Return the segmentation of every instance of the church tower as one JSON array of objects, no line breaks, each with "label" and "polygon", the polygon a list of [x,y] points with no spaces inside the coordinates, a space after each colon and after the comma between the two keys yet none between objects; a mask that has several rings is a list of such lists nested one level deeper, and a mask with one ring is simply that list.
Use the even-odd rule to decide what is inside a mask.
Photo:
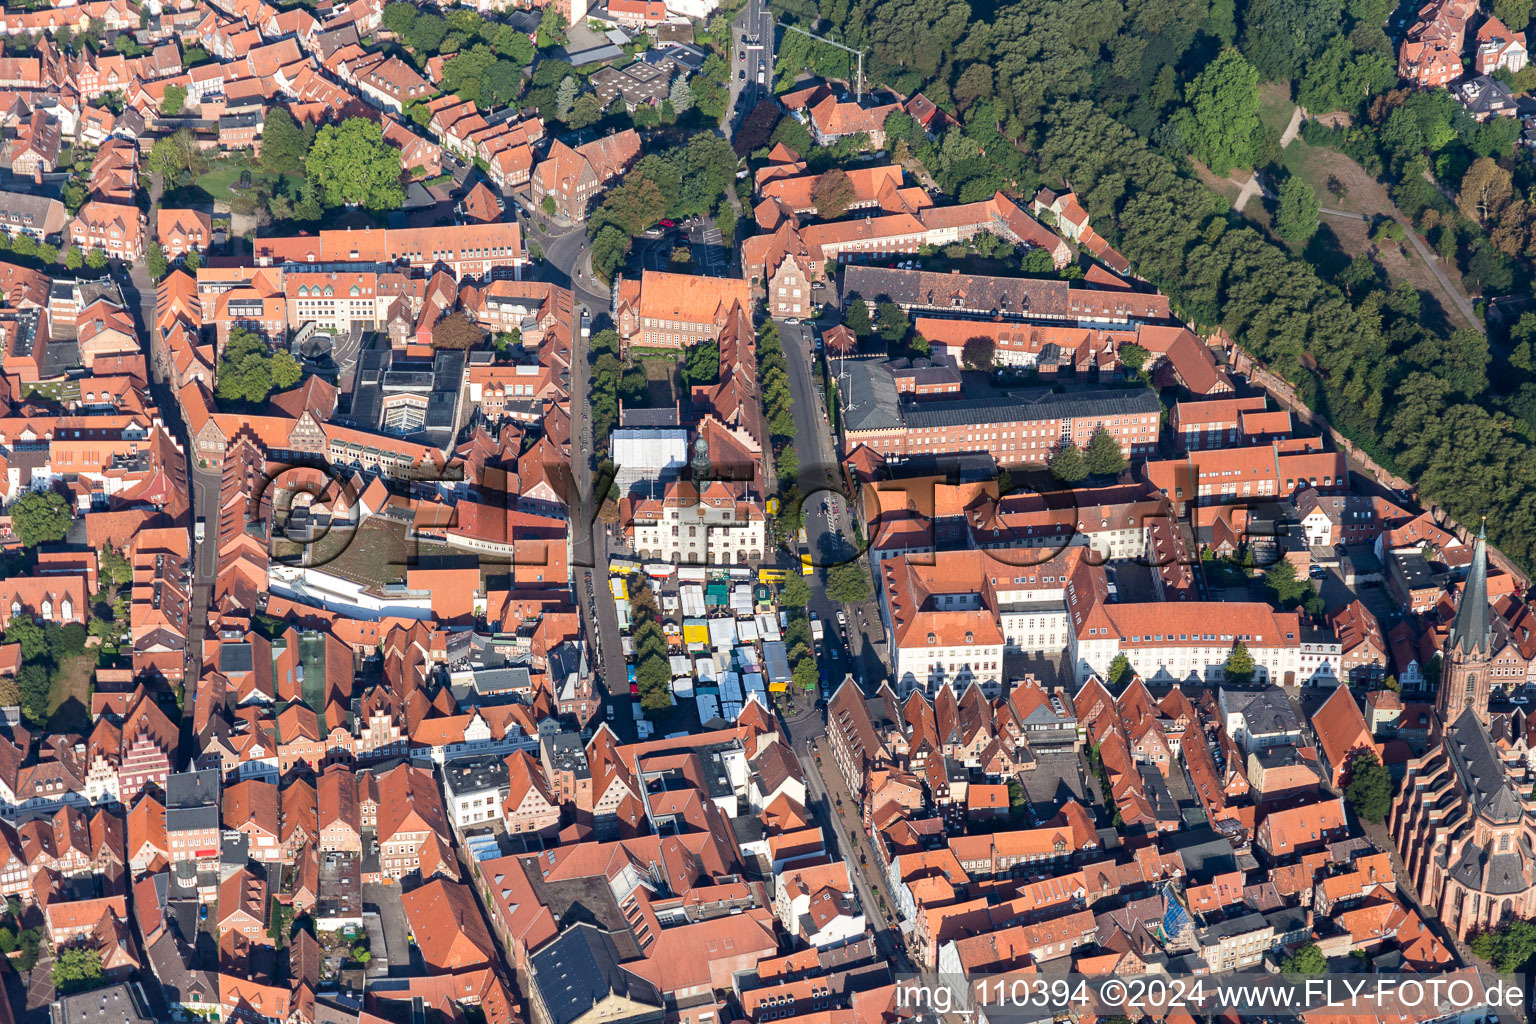
[{"label": "church tower", "polygon": [[1487,594],[1487,562],[1485,528],[1480,528],[1470,568],[1442,656],[1437,708],[1441,720],[1447,725],[1454,723],[1466,709],[1470,708],[1485,727],[1489,724],[1490,674],[1493,639],[1492,621]]}]

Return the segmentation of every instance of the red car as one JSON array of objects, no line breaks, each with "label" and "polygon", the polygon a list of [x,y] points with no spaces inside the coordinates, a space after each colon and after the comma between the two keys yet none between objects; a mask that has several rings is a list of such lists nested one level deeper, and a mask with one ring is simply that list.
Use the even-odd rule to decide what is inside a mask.
[{"label": "red car", "polygon": [[669,229],[676,226],[676,222],[671,219],[662,219],[659,223],[660,227]]},{"label": "red car", "polygon": [[639,693],[638,683],[634,682],[630,682],[630,691],[632,696],[637,696]]}]

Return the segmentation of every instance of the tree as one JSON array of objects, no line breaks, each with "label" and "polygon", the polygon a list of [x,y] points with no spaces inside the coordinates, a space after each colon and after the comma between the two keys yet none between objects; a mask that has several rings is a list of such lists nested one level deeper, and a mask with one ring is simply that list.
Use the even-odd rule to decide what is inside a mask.
[{"label": "tree", "polygon": [[166,87],[161,102],[161,112],[168,117],[175,117],[183,114],[187,92],[186,87],[178,84],[173,84]]},{"label": "tree", "polygon": [[832,168],[819,175],[813,184],[811,197],[819,216],[826,220],[833,220],[841,217],[856,199],[856,191],[850,176],[840,168]]},{"label": "tree", "polygon": [[352,117],[337,125],[327,125],[318,132],[305,160],[308,176],[319,184],[327,203],[334,205],[359,205],[371,210],[385,211],[399,209],[404,202],[399,151],[384,141],[379,123],[365,118]]},{"label": "tree", "polygon": [[680,73],[672,83],[669,92],[669,98],[675,111],[679,114],[686,113],[694,107],[694,98],[693,93],[685,76]]},{"label": "tree", "polygon": [[1195,77],[1185,91],[1189,107],[1178,125],[1192,152],[1216,174],[1224,177],[1233,167],[1245,166],[1251,161],[1255,146],[1255,137],[1261,128],[1259,113],[1258,72],[1234,48],[1223,51]]},{"label": "tree", "polygon": [[1100,426],[1092,436],[1084,454],[1085,465],[1089,473],[1095,475],[1117,475],[1126,468],[1127,463],[1119,443],[1107,428]]},{"label": "tree", "polygon": [[1532,0],[1494,0],[1493,7],[1493,14],[1513,32],[1522,32],[1530,24],[1532,16]]},{"label": "tree", "polygon": [[579,86],[575,76],[568,76],[559,83],[556,94],[556,118],[562,121],[569,121],[578,92]]},{"label": "tree", "polygon": [[719,344],[712,341],[695,345],[687,350],[681,372],[684,383],[690,387],[715,383],[718,379],[719,371]]},{"label": "tree", "polygon": [[70,947],[60,950],[53,966],[53,978],[56,989],[61,995],[80,992],[98,987],[104,982],[100,950],[89,947]]},{"label": "tree", "polygon": [[48,669],[40,662],[23,664],[17,675],[17,684],[20,692],[23,712],[29,721],[40,725],[46,723],[48,716],[48,707],[51,683]]},{"label": "tree", "polygon": [[21,657],[24,662],[33,662],[48,657],[50,646],[47,631],[33,619],[25,615],[14,615],[4,631],[4,641],[7,645],[16,644],[20,646]]},{"label": "tree", "polygon": [[1282,606],[1291,606],[1301,601],[1309,588],[1309,582],[1299,576],[1296,566],[1288,560],[1282,559],[1266,570],[1265,581],[1273,596],[1273,601]]},{"label": "tree", "polygon": [[810,589],[804,578],[803,574],[796,573],[788,578],[779,590],[779,602],[782,607],[791,608],[804,608],[810,598]]},{"label": "tree", "polygon": [[537,48],[542,49],[566,45],[567,41],[565,30],[568,26],[566,20],[553,5],[545,7],[537,31]]},{"label": "tree", "polygon": [[1117,654],[1109,667],[1106,680],[1109,686],[1117,690],[1129,682],[1134,675],[1134,671],[1126,655],[1122,652]]},{"label": "tree", "polygon": [[1150,352],[1142,346],[1133,342],[1127,342],[1120,345],[1117,351],[1118,358],[1125,367],[1135,373],[1139,373],[1146,364],[1150,357]]},{"label": "tree", "polygon": [[106,585],[117,586],[126,585],[132,581],[132,567],[129,560],[109,545],[98,552],[99,576]]},{"label": "tree", "polygon": [[630,238],[619,228],[610,225],[602,228],[593,239],[591,250],[591,258],[593,273],[605,283],[611,283],[615,276],[622,267],[632,245]]},{"label": "tree", "polygon": [[1294,244],[1301,245],[1311,238],[1317,229],[1320,204],[1313,187],[1300,177],[1293,175],[1280,186],[1275,224],[1276,231],[1281,237]]},{"label": "tree", "polygon": [[835,565],[829,569],[826,591],[829,597],[836,601],[846,604],[856,604],[870,600],[871,590],[869,576],[857,561]]},{"label": "tree", "polygon": [[1251,0],[1243,12],[1243,51],[1266,81],[1289,81],[1299,77],[1303,68],[1319,51],[1327,40],[1337,34],[1342,12],[1341,0]]},{"label": "tree", "polygon": [[911,323],[907,314],[893,301],[887,299],[879,302],[877,309],[877,318],[881,337],[889,343],[897,343],[905,339],[911,328]]},{"label": "tree", "polygon": [[968,369],[976,371],[989,371],[994,367],[996,346],[995,339],[985,335],[980,335],[966,340],[962,348],[962,363]]},{"label": "tree", "polygon": [[1362,749],[1349,761],[1348,768],[1349,781],[1345,789],[1346,800],[1361,818],[1379,823],[1384,821],[1390,808],[1392,796],[1392,783],[1389,770],[1381,764],[1374,752]]},{"label": "tree", "polygon": [[1246,647],[1243,641],[1239,640],[1235,644],[1224,666],[1226,677],[1229,682],[1243,683],[1251,680],[1256,667],[1253,657]]},{"label": "tree", "polygon": [[99,245],[89,250],[85,256],[85,262],[87,267],[94,271],[99,271],[105,268],[108,263],[108,257],[105,251]]},{"label": "tree", "polygon": [[1291,974],[1320,975],[1328,973],[1328,967],[1326,958],[1316,943],[1307,942],[1285,957],[1282,963],[1282,973]]},{"label": "tree", "polygon": [[278,390],[285,390],[299,383],[303,376],[302,368],[294,356],[285,350],[274,353],[271,359],[271,371],[274,387]]},{"label": "tree", "polygon": [[158,281],[164,277],[168,269],[168,262],[166,252],[163,246],[159,241],[152,240],[146,248],[146,269],[152,281]]},{"label": "tree", "polygon": [[219,362],[216,374],[216,394],[223,401],[263,402],[274,387],[272,360],[263,341],[252,332],[239,328],[232,328],[223,355]]},{"label": "tree", "polygon": [[872,333],[873,327],[871,322],[867,303],[856,297],[845,303],[844,318],[844,324],[860,339],[866,338]]},{"label": "tree", "polygon": [[1087,477],[1089,470],[1083,453],[1073,442],[1067,441],[1050,457],[1048,464],[1051,473],[1059,480],[1068,484],[1077,484]]},{"label": "tree", "polygon": [[64,539],[68,532],[71,521],[70,509],[64,497],[55,491],[30,491],[15,501],[10,508],[12,526],[21,542],[28,547]]},{"label": "tree", "polygon": [[1520,919],[1513,919],[1493,930],[1481,933],[1471,940],[1470,945],[1472,952],[1490,963],[1498,973],[1517,973],[1523,971],[1536,951],[1536,923]]},{"label": "tree", "polygon": [[307,129],[299,124],[283,106],[274,106],[267,115],[262,127],[261,149],[259,159],[262,167],[275,173],[294,174],[301,172],[314,137],[312,129]]},{"label": "tree", "polygon": [[1500,213],[1513,197],[1514,189],[1511,172],[1503,168],[1493,158],[1483,157],[1472,162],[1462,178],[1456,202],[1461,213],[1469,219],[1485,224]]},{"label": "tree", "polygon": [[820,677],[818,667],[813,659],[805,658],[795,665],[792,671],[792,677],[795,685],[806,692],[813,692],[817,689]]},{"label": "tree", "polygon": [[65,267],[72,272],[76,272],[80,270],[84,263],[84,256],[78,245],[71,244],[66,251],[65,258]]},{"label": "tree", "polygon": [[478,347],[484,339],[484,331],[467,313],[455,312],[446,315],[437,321],[432,329],[432,344],[435,349],[455,349],[466,350]]}]

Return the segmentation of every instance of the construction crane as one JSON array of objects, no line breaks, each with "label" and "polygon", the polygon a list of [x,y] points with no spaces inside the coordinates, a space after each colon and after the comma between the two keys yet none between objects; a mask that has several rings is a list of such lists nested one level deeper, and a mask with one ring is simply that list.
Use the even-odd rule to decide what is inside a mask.
[{"label": "construction crane", "polygon": [[843,44],[797,27],[792,25],[784,24],[783,28],[788,31],[792,31],[827,44],[856,55],[858,59],[856,83],[856,98],[858,102],[862,103],[862,90],[863,80],[862,67],[864,51],[854,49]]}]

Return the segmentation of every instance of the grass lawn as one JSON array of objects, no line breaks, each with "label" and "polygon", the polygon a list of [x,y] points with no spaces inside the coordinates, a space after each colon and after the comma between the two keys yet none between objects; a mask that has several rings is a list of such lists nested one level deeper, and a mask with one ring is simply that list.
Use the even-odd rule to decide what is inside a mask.
[{"label": "grass lawn", "polygon": [[[1386,189],[1358,164],[1340,152],[1323,147],[1314,147],[1298,137],[1282,154],[1280,163],[1289,173],[1306,181],[1312,186],[1323,206],[1368,216],[1390,215],[1393,207]],[[1331,179],[1335,180],[1343,191],[1330,191],[1328,186]]]},{"label": "grass lawn", "polygon": [[1264,127],[1278,136],[1288,125],[1295,107],[1289,96],[1289,83],[1264,83],[1260,89],[1260,119]]},{"label": "grass lawn", "polygon": [[53,682],[48,701],[49,727],[51,731],[83,731],[89,728],[90,683],[97,663],[97,654],[94,648],[64,662]]},{"label": "grass lawn", "polygon": [[180,187],[167,192],[163,205],[180,205],[203,206],[215,202],[227,202],[232,192],[237,192],[243,174],[249,172],[251,185],[267,184],[274,194],[297,198],[301,181],[298,176],[276,175],[262,169],[244,157],[232,156],[214,160],[209,170],[198,177],[192,185]]}]

